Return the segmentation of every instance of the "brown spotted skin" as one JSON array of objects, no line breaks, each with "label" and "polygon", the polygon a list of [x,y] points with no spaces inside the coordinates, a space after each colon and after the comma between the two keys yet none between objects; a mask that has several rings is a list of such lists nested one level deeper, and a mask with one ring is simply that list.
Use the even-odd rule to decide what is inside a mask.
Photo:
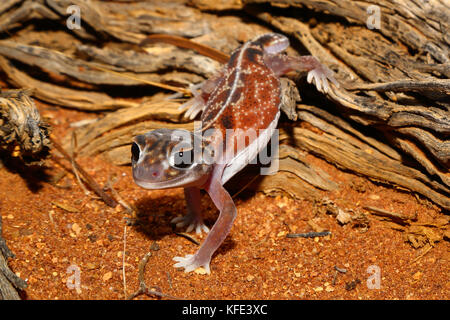
[{"label": "brown spotted skin", "polygon": [[224,138],[226,134],[226,129],[239,129],[244,130],[253,129],[258,132],[267,128],[277,116],[279,109],[281,92],[279,78],[264,62],[264,46],[272,44],[275,35],[270,34],[247,43],[233,53],[222,78],[210,96],[201,118],[203,130],[213,128],[220,131]]}]

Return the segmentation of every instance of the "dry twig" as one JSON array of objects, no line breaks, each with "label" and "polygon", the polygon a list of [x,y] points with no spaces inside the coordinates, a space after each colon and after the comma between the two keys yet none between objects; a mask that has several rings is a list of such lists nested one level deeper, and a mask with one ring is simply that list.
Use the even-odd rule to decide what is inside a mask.
[{"label": "dry twig", "polygon": [[101,198],[108,206],[113,207],[117,207],[117,202],[111,197],[102,190],[102,189],[88,173],[71,157],[67,153],[54,139],[50,137],[53,146],[63,155],[65,159],[72,163],[73,166],[82,176],[85,179],[89,186],[97,195],[101,197]]},{"label": "dry twig", "polygon": [[139,289],[135,292],[128,296],[127,300],[131,300],[140,295],[143,294],[151,296],[163,297],[176,300],[180,300],[180,298],[178,298],[165,294],[161,292],[160,288],[156,287],[152,287],[154,288],[158,290],[159,291],[150,290],[151,287],[148,287],[145,282],[144,276],[145,268],[148,262],[148,261],[152,254],[151,252],[148,252],[142,259],[139,264],[139,271],[138,275],[139,283]]}]

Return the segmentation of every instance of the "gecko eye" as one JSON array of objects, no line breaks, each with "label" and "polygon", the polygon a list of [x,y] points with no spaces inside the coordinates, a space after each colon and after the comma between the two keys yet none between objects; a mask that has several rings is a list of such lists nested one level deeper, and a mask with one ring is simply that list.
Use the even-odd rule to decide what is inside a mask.
[{"label": "gecko eye", "polygon": [[140,150],[139,146],[135,143],[133,142],[131,149],[132,157],[132,162],[136,163],[139,159],[140,154]]},{"label": "gecko eye", "polygon": [[189,168],[193,165],[194,161],[194,150],[192,149],[187,149],[189,150],[185,150],[177,151],[173,152],[170,158],[169,164],[173,167],[179,169],[185,169]]}]

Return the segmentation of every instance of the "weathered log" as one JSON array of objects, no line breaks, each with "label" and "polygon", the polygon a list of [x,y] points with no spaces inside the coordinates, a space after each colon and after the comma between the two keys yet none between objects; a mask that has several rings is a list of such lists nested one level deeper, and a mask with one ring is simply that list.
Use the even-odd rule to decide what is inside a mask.
[{"label": "weathered log", "polygon": [[[215,72],[219,64],[180,43],[150,43],[145,48],[137,46],[151,34],[159,33],[185,37],[228,54],[241,43],[267,31],[282,32],[290,37],[293,46],[288,51],[288,55],[313,54],[336,72],[342,86],[325,96],[320,95],[307,84],[293,76],[282,85],[298,85],[303,101],[295,108],[283,107],[283,111],[291,121],[282,120],[279,125],[282,148],[290,155],[280,159],[280,171],[277,175],[256,177],[250,170],[242,173],[250,175],[254,182],[249,188],[269,192],[285,192],[294,197],[317,197],[317,190],[330,190],[338,185],[327,180],[319,170],[303,162],[300,150],[314,154],[339,167],[384,183],[393,184],[424,195],[443,208],[450,209],[450,145],[448,139],[450,132],[450,87],[449,34],[450,9],[445,2],[436,0],[419,4],[413,0],[400,2],[388,0],[373,2],[301,0],[220,0],[194,0],[169,3],[134,1],[107,2],[90,0],[60,1],[9,1],[0,6],[0,26],[19,35],[22,41],[0,40],[0,66],[12,84],[22,87],[33,87],[37,98],[62,106],[94,111],[113,111],[90,125],[76,129],[77,153],[84,156],[103,154],[116,164],[128,164],[130,157],[129,145],[133,136],[155,128],[193,128],[178,107],[181,103],[166,95],[157,97],[139,81],[148,80],[179,87],[178,92],[185,92],[188,85],[200,82]],[[50,21],[61,26],[61,32],[74,39],[76,49],[61,51],[57,35],[54,43],[41,43],[27,38],[27,30],[21,30],[20,24],[31,18]],[[67,7],[73,4],[82,9],[80,29],[66,29]],[[135,92],[132,100],[117,88],[136,88],[143,89]],[[295,90],[283,97],[287,105],[298,100]],[[40,9],[32,14],[32,8]],[[240,17],[252,17],[247,21]]]},{"label": "weathered log", "polygon": [[81,82],[96,85],[115,85],[132,86],[141,85],[147,81],[154,82],[165,82],[176,81],[187,84],[191,82],[197,82],[202,79],[187,73],[186,79],[183,79],[183,75],[180,71],[173,74],[169,73],[161,76],[153,73],[143,74],[130,74],[118,68],[114,68],[110,71],[115,71],[115,73],[109,73],[98,69],[107,69],[107,66],[102,65],[98,66],[94,63],[91,63],[70,57],[62,53],[47,49],[42,47],[19,44],[6,40],[0,41],[0,54],[9,59],[16,60],[36,68],[40,68],[49,73],[54,74],[59,77],[66,77],[73,78]]},{"label": "weathered log", "polygon": [[312,0],[279,0],[275,1],[265,0],[243,0],[242,4],[261,3],[272,3],[276,6],[308,7],[321,12],[326,12],[331,15],[341,17],[351,22],[366,26],[369,21],[370,24],[369,16],[374,13],[374,10],[379,10],[380,23],[378,31],[387,38],[398,40],[404,43],[409,47],[430,54],[438,63],[444,63],[449,61],[449,55],[450,35],[445,31],[450,29],[450,7],[448,2],[439,0],[423,2],[411,1],[380,0],[375,2],[365,1],[360,1],[356,3],[350,0],[344,0],[337,3],[332,1]]},{"label": "weathered log", "polygon": [[184,70],[207,77],[210,77],[219,67],[218,63],[206,57],[192,55],[192,53],[172,47],[158,48],[144,52],[138,52],[131,50],[124,50],[105,48],[100,49],[96,47],[85,45],[80,45],[77,49],[79,53],[85,54],[89,58],[110,66],[115,66],[124,70],[139,74],[142,73],[153,73],[162,72],[171,69]]},{"label": "weathered log", "polygon": [[[42,3],[44,1],[34,1],[30,0],[24,1],[14,1],[9,0],[2,4],[0,8],[0,14],[4,13],[0,18],[0,30],[4,31],[12,29],[16,27],[20,27],[24,23],[32,19],[49,19],[54,20],[60,17]],[[15,7],[19,7],[16,10],[10,9]]]},{"label": "weathered log", "polygon": [[104,37],[111,37],[126,42],[138,44],[145,38],[145,34],[152,33],[165,33],[188,37],[194,37],[206,34],[208,26],[203,23],[205,16],[199,11],[193,8],[187,6],[181,2],[140,2],[118,3],[106,1],[78,0],[47,0],[47,5],[62,16],[67,16],[66,10],[69,6],[74,5],[78,6],[83,14],[83,20],[91,28]]},{"label": "weathered log", "polygon": [[89,111],[113,110],[126,107],[136,106],[137,103],[120,99],[114,99],[104,93],[70,89],[65,87],[59,86],[46,82],[37,80],[29,76],[25,73],[14,67],[7,59],[0,57],[0,67],[6,74],[11,84],[19,88],[33,88],[35,97],[47,102],[68,107]]}]

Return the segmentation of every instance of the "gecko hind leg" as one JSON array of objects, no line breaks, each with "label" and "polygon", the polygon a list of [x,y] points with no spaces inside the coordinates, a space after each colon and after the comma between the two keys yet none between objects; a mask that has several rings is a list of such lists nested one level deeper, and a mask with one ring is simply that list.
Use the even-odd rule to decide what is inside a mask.
[{"label": "gecko hind leg", "polygon": [[184,268],[186,273],[192,271],[199,267],[203,267],[209,275],[210,273],[210,263],[212,256],[228,235],[236,217],[237,211],[232,198],[222,185],[220,180],[216,177],[222,175],[223,171],[223,167],[216,171],[216,173],[211,182],[207,185],[205,189],[208,193],[216,206],[219,209],[220,213],[218,218],[205,240],[198,250],[194,255],[190,254],[183,257],[174,257],[173,260],[177,262],[173,267],[180,268]]},{"label": "gecko hind leg", "polygon": [[181,217],[177,217],[171,220],[171,224],[172,223],[176,224],[176,227],[182,228],[183,227],[187,227],[186,230],[188,233],[194,230],[198,234],[204,232],[209,233],[209,228],[204,224],[203,219],[201,212],[200,199],[200,189],[194,187],[190,187],[184,189],[187,207],[187,214]]}]

